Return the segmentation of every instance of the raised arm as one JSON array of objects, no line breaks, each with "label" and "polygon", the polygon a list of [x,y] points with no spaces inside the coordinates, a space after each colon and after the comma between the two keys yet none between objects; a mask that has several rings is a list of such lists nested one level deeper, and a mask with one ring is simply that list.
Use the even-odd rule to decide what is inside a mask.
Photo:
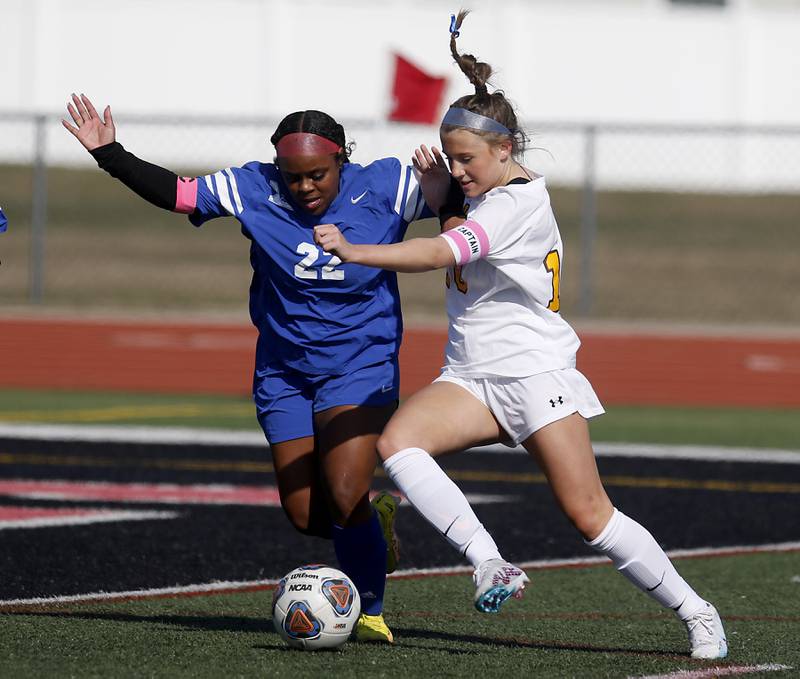
[{"label": "raised arm", "polygon": [[413,273],[447,267],[455,263],[455,258],[449,245],[441,237],[425,238],[416,238],[393,244],[351,244],[343,236],[337,226],[330,224],[316,226],[314,230],[315,242],[327,252],[334,254],[343,261],[400,272]]},{"label": "raised arm", "polygon": [[464,195],[460,185],[451,175],[447,164],[439,149],[434,146],[429,149],[422,144],[415,152],[412,160],[413,164],[419,175],[419,182],[427,204],[439,218],[442,231],[451,229],[464,222]]},{"label": "raised arm", "polygon": [[72,94],[67,110],[74,124],[62,119],[62,124],[92,155],[98,163],[99,167],[121,181],[144,199],[160,208],[182,213],[189,214],[195,210],[197,197],[197,184],[194,178],[183,178],[168,170],[140,159],[123,148],[115,139],[115,126],[109,105],[105,107],[102,120],[88,96]]},{"label": "raised arm", "polygon": [[62,125],[90,152],[97,148],[115,142],[115,128],[110,106],[105,107],[102,120],[90,100],[83,93],[79,98],[74,92],[71,96],[72,101],[67,104],[67,110],[75,124],[73,125],[62,119]]}]

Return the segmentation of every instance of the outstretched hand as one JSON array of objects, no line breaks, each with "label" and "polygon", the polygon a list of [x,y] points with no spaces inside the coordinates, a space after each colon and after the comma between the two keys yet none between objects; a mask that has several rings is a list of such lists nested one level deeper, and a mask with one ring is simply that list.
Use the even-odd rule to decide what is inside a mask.
[{"label": "outstretched hand", "polygon": [[351,252],[351,245],[345,238],[337,226],[333,224],[322,224],[314,227],[314,241],[326,252],[337,256],[344,262],[349,261]]},{"label": "outstretched hand", "polygon": [[62,118],[62,124],[88,151],[115,142],[115,128],[109,105],[105,107],[102,120],[91,102],[83,93],[79,97],[73,93],[71,96],[72,102],[67,104],[67,110],[75,124],[74,126]]},{"label": "outstretched hand", "polygon": [[438,214],[440,208],[445,202],[449,189],[451,176],[448,165],[438,148],[432,146],[430,150],[422,144],[414,153],[412,160],[413,164],[419,175],[419,183],[428,206]]}]

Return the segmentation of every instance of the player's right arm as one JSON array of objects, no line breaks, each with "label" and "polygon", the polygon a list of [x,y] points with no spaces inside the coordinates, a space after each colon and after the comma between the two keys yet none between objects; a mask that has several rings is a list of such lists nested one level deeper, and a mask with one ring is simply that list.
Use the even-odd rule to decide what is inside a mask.
[{"label": "player's right arm", "polygon": [[452,266],[456,261],[450,246],[440,237],[426,238],[413,238],[398,243],[384,244],[353,244],[348,242],[336,225],[332,223],[314,226],[314,240],[326,252],[334,254],[343,261],[397,272],[416,273]]},{"label": "player's right arm", "polygon": [[90,100],[84,95],[78,96],[73,93],[71,102],[66,106],[74,125],[62,119],[63,126],[93,155],[99,166],[149,202],[159,207],[181,213],[192,214],[197,206],[198,183],[192,178],[183,178],[168,170],[140,159],[123,148],[115,139],[115,128],[110,106],[106,107],[101,118]]}]

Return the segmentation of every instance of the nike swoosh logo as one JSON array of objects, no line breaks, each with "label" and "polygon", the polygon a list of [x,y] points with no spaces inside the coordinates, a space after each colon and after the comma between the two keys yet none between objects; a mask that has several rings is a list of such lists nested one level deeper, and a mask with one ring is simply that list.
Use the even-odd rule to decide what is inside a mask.
[{"label": "nike swoosh logo", "polygon": [[350,199],[352,204],[355,204],[359,202],[366,194],[368,190],[365,190],[363,193],[356,197],[351,197]]},{"label": "nike swoosh logo", "polygon": [[381,387],[381,392],[384,393],[388,392],[389,391],[393,388],[393,385],[385,385]]}]

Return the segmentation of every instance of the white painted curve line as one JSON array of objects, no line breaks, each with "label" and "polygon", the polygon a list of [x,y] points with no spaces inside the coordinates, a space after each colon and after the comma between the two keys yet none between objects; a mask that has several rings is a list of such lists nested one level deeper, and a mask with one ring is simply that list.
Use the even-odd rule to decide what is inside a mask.
[{"label": "white painted curve line", "polygon": [[[0,600],[0,612],[7,608],[32,607],[73,603],[86,603],[108,601],[123,599],[138,599],[188,595],[211,595],[218,592],[232,592],[262,588],[267,589],[278,583],[277,578],[252,581],[221,581],[203,584],[109,593],[101,592],[88,594],[12,600]],[[800,542],[756,546],[742,546],[712,549],[706,548],[670,551],[666,553],[673,558],[685,557],[722,556],[751,553],[763,553],[789,551],[800,551]],[[594,557],[542,560],[522,562],[516,565],[527,570],[590,566],[611,563],[606,557]],[[409,569],[397,571],[387,577],[391,579],[416,578],[464,574],[471,574],[473,569],[467,566],[456,566],[422,569]]]},{"label": "white painted curve line", "polygon": [[251,350],[255,343],[254,334],[249,332],[233,333],[225,331],[195,331],[188,333],[165,330],[126,330],[114,332],[111,336],[111,342],[113,346],[135,349],[178,349],[190,351],[197,350],[219,350],[226,351],[246,349]]},{"label": "white painted curve line", "polygon": [[198,585],[194,585],[115,592],[100,592],[86,594],[6,600],[0,601],[0,611],[5,608],[54,605],[59,604],[113,601],[121,599],[139,599],[154,598],[196,594],[213,594],[217,592],[224,592],[246,590],[261,587],[267,588],[276,586],[278,579],[252,581],[220,581]]},{"label": "white painted curve line", "polygon": [[787,542],[783,543],[776,543],[764,545],[745,545],[714,548],[678,549],[666,551],[670,558],[696,558],[722,556],[730,556],[760,553],[791,552],[800,551],[800,542]]},{"label": "white painted curve line", "polygon": [[598,443],[593,445],[596,456],[641,458],[736,462],[800,464],[800,451],[795,450],[765,449],[738,447],[726,447],[683,445],[672,445],[617,443]]},{"label": "white painted curve line", "polygon": [[0,530],[15,530],[86,525],[101,523],[115,523],[129,521],[173,520],[180,516],[178,512],[151,511],[101,510],[87,510],[81,513],[73,514],[66,512],[64,516],[48,516],[36,518],[21,518],[14,520],[8,520],[0,519]]},{"label": "white painted curve line", "polygon": [[222,445],[234,445],[267,449],[267,444],[264,435],[260,432],[170,427],[128,426],[63,425],[43,424],[7,424],[0,424],[0,438],[13,438],[48,441],[71,441],[86,442],[164,444],[213,446]]},{"label": "white painted curve line", "polygon": [[745,368],[753,372],[772,373],[791,373],[796,374],[800,373],[800,360],[793,358],[789,358],[767,354],[750,354],[744,361]]},{"label": "white painted curve line", "polygon": [[666,674],[639,676],[630,676],[626,679],[698,679],[756,673],[757,672],[766,672],[787,671],[793,669],[793,667],[779,664],[759,664],[761,665],[743,666],[722,666],[696,670],[682,670]]},{"label": "white painted curve line", "polygon": [[[261,452],[268,447],[262,432],[179,427],[119,426],[0,423],[0,438],[7,438],[52,441],[75,441],[121,443],[165,444],[209,446],[230,445],[258,448]],[[593,445],[597,456],[640,458],[765,463],[800,464],[800,450],[746,448],[742,447],[621,443],[610,443],[598,442]],[[510,448],[500,444],[471,449],[467,452],[526,454],[522,447]]]},{"label": "white painted curve line", "polygon": [[[624,443],[594,442],[593,447],[596,457],[617,457],[651,459],[713,461],[759,463],[800,464],[800,450],[778,449],[766,449],[742,447]],[[498,453],[511,453],[528,454],[521,446],[513,449],[499,444],[478,448],[474,448],[467,452]]]}]

